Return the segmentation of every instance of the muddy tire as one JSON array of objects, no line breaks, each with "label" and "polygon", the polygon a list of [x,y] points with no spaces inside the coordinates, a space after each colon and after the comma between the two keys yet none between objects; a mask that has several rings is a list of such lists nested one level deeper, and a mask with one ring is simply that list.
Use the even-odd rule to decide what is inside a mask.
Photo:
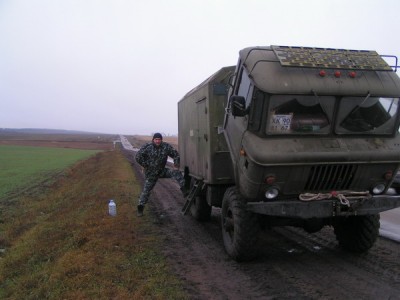
[{"label": "muddy tire", "polygon": [[[202,190],[198,196],[196,196],[190,208],[191,215],[198,221],[206,221],[210,220],[211,216],[212,207],[207,203],[205,190]],[[192,189],[195,183],[195,179],[191,177],[190,185],[190,189]]]},{"label": "muddy tire", "polygon": [[207,203],[206,198],[203,194],[201,194],[195,198],[190,208],[191,213],[194,218],[199,221],[206,221],[210,220],[212,207]]},{"label": "muddy tire", "polygon": [[257,248],[257,244],[260,232],[260,226],[257,215],[245,210],[245,201],[244,201],[235,187],[231,187],[226,190],[223,199],[221,213],[221,217],[222,233],[225,249],[229,256],[238,261],[248,261],[254,259],[257,255],[258,250]]},{"label": "muddy tire", "polygon": [[379,229],[380,225],[379,218],[379,213],[378,215],[358,216],[344,217],[339,218],[335,221],[333,225],[335,234],[340,246],[346,250],[356,253],[362,253],[368,251],[374,244],[379,234]]}]

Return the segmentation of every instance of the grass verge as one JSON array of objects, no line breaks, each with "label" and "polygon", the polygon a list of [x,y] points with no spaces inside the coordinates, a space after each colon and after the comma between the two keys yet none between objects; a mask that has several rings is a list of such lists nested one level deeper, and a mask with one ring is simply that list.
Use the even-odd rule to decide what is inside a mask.
[{"label": "grass verge", "polygon": [[[136,199],[139,193],[139,187],[130,165],[118,150],[99,153],[69,169],[65,177],[61,178],[50,188],[43,190],[42,194],[32,197],[22,195],[12,204],[13,208],[5,211],[0,222],[0,299],[186,299],[181,282],[170,271],[160,251],[160,242],[158,230],[147,215],[141,218],[135,216]],[[114,199],[117,204],[117,217],[109,217],[107,206],[109,199]]]}]

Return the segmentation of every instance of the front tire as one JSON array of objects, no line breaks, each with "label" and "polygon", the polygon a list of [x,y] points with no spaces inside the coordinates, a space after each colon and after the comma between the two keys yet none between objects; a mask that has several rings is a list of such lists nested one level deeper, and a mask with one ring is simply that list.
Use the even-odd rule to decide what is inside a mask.
[{"label": "front tire", "polygon": [[238,261],[247,261],[253,259],[257,256],[258,249],[257,248],[257,244],[260,232],[260,226],[257,215],[245,210],[245,201],[240,195],[236,187],[231,187],[226,190],[223,198],[221,214],[222,233],[225,249],[229,256]]},{"label": "front tire", "polygon": [[358,216],[342,217],[335,220],[333,224],[335,234],[340,246],[345,249],[351,252],[358,253],[362,253],[368,251],[374,244],[379,234],[380,220],[379,222],[380,217],[378,213],[377,215]]}]

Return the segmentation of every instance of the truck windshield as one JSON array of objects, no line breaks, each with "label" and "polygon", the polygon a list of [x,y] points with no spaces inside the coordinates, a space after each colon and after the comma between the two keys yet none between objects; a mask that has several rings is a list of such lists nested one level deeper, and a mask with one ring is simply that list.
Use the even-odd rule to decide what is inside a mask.
[{"label": "truck windshield", "polygon": [[322,96],[286,95],[273,95],[270,99],[270,104],[269,108],[267,126],[266,130],[268,134],[328,134],[330,131],[335,101],[334,96]]},{"label": "truck windshield", "polygon": [[399,104],[399,98],[370,97],[343,97],[340,102],[338,113],[338,117],[336,125],[336,133],[343,134],[379,134],[394,134]]}]

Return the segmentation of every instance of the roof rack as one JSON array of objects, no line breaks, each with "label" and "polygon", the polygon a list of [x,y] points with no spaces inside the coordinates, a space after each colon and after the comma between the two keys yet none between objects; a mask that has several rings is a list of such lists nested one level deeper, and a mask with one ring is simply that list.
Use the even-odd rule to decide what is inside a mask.
[{"label": "roof rack", "polygon": [[381,57],[386,58],[394,59],[395,61],[394,65],[390,66],[393,70],[395,72],[397,72],[397,69],[400,68],[400,65],[398,65],[398,60],[397,56],[391,55],[381,55]]},{"label": "roof rack", "polygon": [[[380,56],[376,51],[358,50],[335,49],[331,48],[300,47],[286,46],[271,46],[281,65],[287,67],[320,68],[344,69],[357,70],[390,71],[397,71],[398,65],[397,57],[388,55]],[[383,58],[384,57],[395,58],[395,66],[390,66]]]}]

